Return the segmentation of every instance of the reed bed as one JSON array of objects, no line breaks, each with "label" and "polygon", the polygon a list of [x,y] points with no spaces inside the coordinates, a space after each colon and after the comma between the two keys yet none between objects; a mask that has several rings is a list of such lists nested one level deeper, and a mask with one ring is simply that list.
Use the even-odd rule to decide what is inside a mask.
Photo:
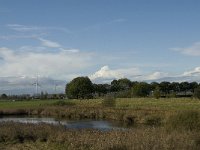
[{"label": "reed bed", "polygon": [[139,127],[132,129],[120,131],[118,130],[109,131],[87,130],[78,130],[66,129],[61,126],[59,127],[45,124],[31,125],[33,124],[10,123],[0,123],[0,149],[7,149],[11,150],[20,149],[39,149],[43,150],[48,149],[52,149],[87,150],[130,150],[134,149],[141,150],[161,150],[159,149],[166,150],[176,149],[185,150],[194,150],[200,149],[200,140],[199,131],[181,131],[175,130],[172,132],[167,131],[164,127]]}]

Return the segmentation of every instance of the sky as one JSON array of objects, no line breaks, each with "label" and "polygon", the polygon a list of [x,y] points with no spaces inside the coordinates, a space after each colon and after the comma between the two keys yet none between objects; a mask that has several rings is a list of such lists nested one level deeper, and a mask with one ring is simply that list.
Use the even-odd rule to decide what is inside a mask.
[{"label": "sky", "polygon": [[94,82],[109,82],[113,79],[126,78],[133,80],[148,81],[172,78],[178,81],[191,80],[200,81],[200,13],[200,0],[91,0],[20,0],[16,1],[10,0],[0,0],[0,77],[5,78],[10,77],[33,78],[38,75],[42,78],[49,78],[68,82],[78,76],[87,76]]}]

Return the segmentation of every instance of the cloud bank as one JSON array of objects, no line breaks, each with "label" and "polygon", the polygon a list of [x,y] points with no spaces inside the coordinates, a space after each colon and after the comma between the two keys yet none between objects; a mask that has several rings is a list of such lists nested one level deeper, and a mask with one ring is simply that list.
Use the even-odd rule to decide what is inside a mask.
[{"label": "cloud bank", "polygon": [[116,69],[111,69],[107,66],[104,66],[101,68],[93,74],[89,76],[92,81],[98,83],[109,83],[114,79],[127,78],[133,81],[137,81],[154,82],[160,82],[164,81],[175,82],[184,82],[182,81],[194,82],[192,81],[200,82],[200,67],[197,67],[192,70],[183,72],[184,73],[180,74],[173,75],[166,72],[162,72],[156,71],[152,73],[146,73],[146,74],[138,68],[134,68]]},{"label": "cloud bank", "polygon": [[37,51],[24,51],[26,50],[19,51],[11,49],[5,47],[1,47],[3,48],[0,48],[0,61],[1,61],[0,65],[1,69],[0,72],[1,76],[17,76],[21,75],[32,76],[38,74],[42,76],[47,76],[54,77],[62,79],[68,79],[68,76],[72,76],[70,75],[81,71],[90,66],[91,66],[92,54],[84,52],[78,52],[78,49],[75,54],[73,49],[72,52],[64,50],[60,50],[56,52],[36,50]]}]

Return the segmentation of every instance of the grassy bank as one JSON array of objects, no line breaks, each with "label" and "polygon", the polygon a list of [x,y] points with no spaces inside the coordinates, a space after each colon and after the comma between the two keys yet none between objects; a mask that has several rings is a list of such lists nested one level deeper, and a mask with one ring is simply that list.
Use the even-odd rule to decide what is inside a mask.
[{"label": "grassy bank", "polygon": [[164,129],[160,127],[154,128],[148,127],[150,128],[138,128],[122,131],[110,131],[106,132],[95,130],[71,130],[44,124],[36,125],[29,124],[11,123],[0,124],[0,149],[7,149],[11,150],[22,149],[50,149],[54,150],[59,149],[67,149],[71,150],[76,149],[88,150],[90,149],[97,150],[95,149],[104,150],[129,150],[133,149],[142,150],[160,149],[165,150],[173,149],[190,150],[196,150],[200,148],[200,139],[199,132],[187,131],[182,132],[178,131],[169,132]]},{"label": "grassy bank", "polygon": [[156,124],[162,124],[166,122],[169,117],[180,112],[189,111],[193,111],[200,112],[200,101],[193,99],[186,98],[170,99],[162,99],[156,100],[158,99],[144,98],[134,98],[130,99],[117,99],[115,107],[106,107],[102,105],[102,99],[82,100],[61,100],[63,101],[55,100],[43,100],[21,101],[0,101],[0,115],[32,115],[47,116],[51,116],[59,118],[76,119],[106,119],[122,121],[128,124],[140,123],[149,124],[155,123]]}]

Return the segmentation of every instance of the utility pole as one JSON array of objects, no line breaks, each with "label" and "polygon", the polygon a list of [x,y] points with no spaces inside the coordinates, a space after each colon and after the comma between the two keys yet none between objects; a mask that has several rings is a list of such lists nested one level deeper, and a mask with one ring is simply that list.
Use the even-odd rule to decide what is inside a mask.
[{"label": "utility pole", "polygon": [[38,95],[38,76],[37,74],[36,83],[36,95]]}]

